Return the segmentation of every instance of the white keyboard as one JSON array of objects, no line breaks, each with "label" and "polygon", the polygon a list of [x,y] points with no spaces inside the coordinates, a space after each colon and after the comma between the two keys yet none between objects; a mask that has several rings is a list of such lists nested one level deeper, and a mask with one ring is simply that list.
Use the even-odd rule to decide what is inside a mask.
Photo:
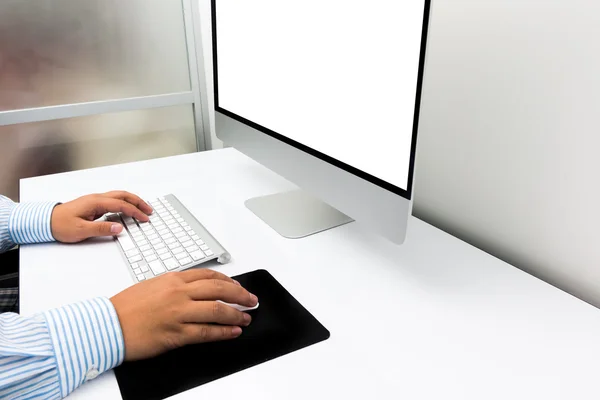
[{"label": "white keyboard", "polygon": [[135,282],[143,281],[170,271],[181,271],[214,260],[224,264],[230,261],[230,255],[202,225],[179,201],[174,195],[168,195],[148,202],[155,209],[148,222],[144,223],[121,214],[111,214],[106,217],[107,220],[123,224],[125,229],[119,235],[115,237],[119,244],[131,275]]}]

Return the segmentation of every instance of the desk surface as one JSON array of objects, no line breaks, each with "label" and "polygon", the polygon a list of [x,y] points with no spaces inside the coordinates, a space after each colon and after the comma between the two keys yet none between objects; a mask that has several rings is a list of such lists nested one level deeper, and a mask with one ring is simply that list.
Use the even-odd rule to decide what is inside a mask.
[{"label": "desk surface", "polygon": [[[179,399],[212,399],[242,396],[247,399],[367,398],[372,399],[597,399],[600,352],[600,310],[577,299],[417,219],[411,219],[406,244],[398,247],[372,234],[354,223],[301,240],[287,240],[277,235],[244,207],[245,199],[291,189],[293,185],[234,150],[227,149],[23,180],[21,184],[21,200],[69,200],[79,195],[122,188],[149,198],[174,193],[233,255],[233,263],[216,268],[225,274],[233,275],[261,268],[267,269],[332,332],[330,340],[175,396]],[[95,296],[110,296],[132,284],[115,243],[110,240],[98,240],[76,245],[51,244],[23,246],[21,260],[21,311],[28,314]],[[107,400],[121,397],[112,370],[76,391],[71,398]]]}]

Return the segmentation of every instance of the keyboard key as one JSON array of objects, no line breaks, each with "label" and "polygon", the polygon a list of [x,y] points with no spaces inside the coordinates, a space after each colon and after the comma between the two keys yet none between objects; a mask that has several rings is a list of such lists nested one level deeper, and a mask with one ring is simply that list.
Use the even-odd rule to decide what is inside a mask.
[{"label": "keyboard key", "polygon": [[144,257],[148,257],[154,255],[154,251],[152,250],[146,250],[148,251],[144,251],[143,254]]},{"label": "keyboard key", "polygon": [[202,251],[193,251],[195,252],[191,252],[190,255],[194,261],[197,261],[202,259],[206,257]]},{"label": "keyboard key", "polygon": [[180,265],[186,265],[192,263],[192,259],[189,257],[185,257],[187,258],[184,258],[180,260],[179,261]]},{"label": "keyboard key", "polygon": [[165,242],[170,248],[171,243],[172,244],[178,243],[177,242],[176,238],[172,237],[173,238],[166,239]]},{"label": "keyboard key", "polygon": [[172,212],[173,217],[175,218],[179,218],[182,217],[178,214],[180,213],[174,212]]},{"label": "keyboard key", "polygon": [[182,227],[186,227],[190,225],[186,222],[185,222],[181,223],[181,225]]},{"label": "keyboard key", "polygon": [[189,253],[194,252],[200,250],[198,246],[194,245],[187,247],[184,249]]},{"label": "keyboard key", "polygon": [[158,251],[157,252],[160,250],[166,250],[166,246],[165,243],[159,243],[155,245],[154,244],[154,249]]},{"label": "keyboard key", "polygon": [[194,245],[194,242],[190,240],[186,241],[181,243],[181,244],[184,248],[189,247]]},{"label": "keyboard key", "polygon": [[180,260],[184,258],[188,257],[188,254],[181,249],[183,251],[179,252],[181,253],[175,254],[175,257],[179,260]]},{"label": "keyboard key", "polygon": [[137,278],[139,282],[144,281],[146,279],[144,275],[137,275]]},{"label": "keyboard key", "polygon": [[196,236],[196,232],[192,230],[189,230],[188,233],[190,236]]},{"label": "keyboard key", "polygon": [[155,246],[159,244],[163,242],[162,241],[160,238],[157,238],[153,240],[152,239],[151,243],[154,247]]},{"label": "keyboard key", "polygon": [[128,259],[130,264],[133,263],[137,262],[142,261],[142,257],[141,255],[137,255]]},{"label": "keyboard key", "polygon": [[198,235],[192,234],[192,239],[196,241],[200,241],[200,237]]},{"label": "keyboard key", "polygon": [[142,239],[144,237],[143,232],[139,230],[136,232],[131,232],[131,236],[135,239],[133,240]]},{"label": "keyboard key", "polygon": [[173,206],[168,205],[166,206],[167,210],[172,211],[176,210],[172,207]]},{"label": "keyboard key", "polygon": [[133,263],[131,263],[131,268],[134,269],[139,268],[139,263],[135,262]]},{"label": "keyboard key", "polygon": [[160,259],[163,261],[167,261],[165,260],[172,258],[172,255],[171,254],[167,252],[167,253],[160,255]]},{"label": "keyboard key", "polygon": [[204,241],[200,240],[197,240],[195,241],[197,245],[201,246],[205,244]]},{"label": "keyboard key", "polygon": [[207,250],[203,252],[205,253],[207,257],[210,257],[214,255],[214,254],[211,250]]},{"label": "keyboard key", "polygon": [[165,246],[163,243],[162,248],[156,250],[156,252],[159,256],[160,255],[170,252],[169,251]]},{"label": "keyboard key", "polygon": [[154,224],[155,229],[158,230],[166,229],[167,228],[165,224],[162,221],[159,223]]},{"label": "keyboard key", "polygon": [[147,265],[143,265],[141,268],[141,270],[144,274],[145,273],[149,271],[149,269]]},{"label": "keyboard key", "polygon": [[152,256],[146,257],[146,261],[149,263],[153,261],[156,261],[158,259],[157,256],[153,255]]},{"label": "keyboard key", "polygon": [[149,242],[148,241],[144,239],[145,240],[136,241],[136,242],[140,248],[149,244]]},{"label": "keyboard key", "polygon": [[147,240],[151,241],[158,238],[159,236],[157,235],[159,234],[153,233],[149,235],[147,235]]},{"label": "keyboard key", "polygon": [[169,226],[169,225],[174,224],[176,224],[175,218],[174,220],[172,217],[168,217],[164,219],[164,223]]},{"label": "keyboard key", "polygon": [[189,236],[185,235],[186,236],[183,236],[179,238],[178,239],[180,243],[185,243],[183,242],[191,241],[191,238]]},{"label": "keyboard key", "polygon": [[139,252],[137,249],[133,249],[131,250],[130,250],[125,253],[127,257],[132,257],[140,253]]},{"label": "keyboard key", "polygon": [[165,235],[170,234],[170,230],[165,228],[166,229],[162,229],[158,231],[158,233],[159,235],[164,237]]},{"label": "keyboard key", "polygon": [[151,246],[148,244],[140,247],[140,251],[142,251],[143,252],[151,249]]},{"label": "keyboard key", "polygon": [[185,221],[184,219],[179,217],[180,218],[176,218],[176,221],[180,223],[186,222]]},{"label": "keyboard key", "polygon": [[209,250],[209,247],[208,246],[204,244],[205,245],[202,245],[200,246],[201,250],[205,251]]},{"label": "keyboard key", "polygon": [[163,266],[160,260],[155,260],[157,261],[150,262],[149,265],[150,268],[154,274],[155,275],[159,275],[166,272],[166,270]]},{"label": "keyboard key", "polygon": [[138,269],[133,270],[134,274],[137,275],[141,274],[142,272],[140,268],[136,268]]},{"label": "keyboard key", "polygon": [[167,268],[170,271],[175,269],[179,267],[179,264],[176,259],[172,258],[170,258],[164,262],[164,264]]},{"label": "keyboard key", "polygon": [[124,230],[123,232],[118,235],[117,234],[117,239],[123,250],[125,252],[135,249],[135,245],[129,236]]},{"label": "keyboard key", "polygon": [[177,247],[172,249],[171,252],[174,254],[178,254],[184,252],[185,252],[183,248],[184,247],[179,246]]},{"label": "keyboard key", "polygon": [[178,232],[183,232],[183,228],[179,227],[172,229],[172,233],[175,234],[180,233]]},{"label": "keyboard key", "polygon": [[186,232],[180,231],[182,232],[179,232],[175,233],[175,237],[179,239],[179,238],[184,237],[188,236],[187,235]]},{"label": "keyboard key", "polygon": [[188,226],[184,227],[184,230],[188,232],[193,230],[192,229],[192,228]]}]

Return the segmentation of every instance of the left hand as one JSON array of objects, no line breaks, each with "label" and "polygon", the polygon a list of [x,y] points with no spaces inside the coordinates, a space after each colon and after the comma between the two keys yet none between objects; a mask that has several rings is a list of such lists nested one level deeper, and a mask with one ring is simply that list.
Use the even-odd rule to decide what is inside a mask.
[{"label": "left hand", "polygon": [[92,237],[117,235],[123,230],[123,226],[119,223],[95,221],[105,214],[119,212],[143,222],[149,221],[148,215],[152,214],[153,210],[149,205],[136,195],[123,191],[113,191],[102,194],[95,194],[84,196],[70,202],[58,205],[54,208],[51,219],[52,236],[58,241],[65,243],[76,243]]}]

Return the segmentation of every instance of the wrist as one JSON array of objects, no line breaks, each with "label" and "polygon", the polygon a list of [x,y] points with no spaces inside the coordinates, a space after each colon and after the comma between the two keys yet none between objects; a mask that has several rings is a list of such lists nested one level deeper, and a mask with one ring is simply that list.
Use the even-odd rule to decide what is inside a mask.
[{"label": "wrist", "polygon": [[61,241],[60,236],[60,230],[59,228],[61,224],[60,223],[59,211],[62,204],[63,203],[56,203],[52,211],[51,217],[50,220],[50,224],[51,234],[55,241]]},{"label": "wrist", "polygon": [[11,240],[16,244],[24,244],[50,242],[55,240],[52,230],[52,217],[55,206],[59,203],[51,202],[31,202],[16,204],[12,210],[9,218],[8,229]]},{"label": "wrist", "polygon": [[52,342],[57,363],[58,373],[63,397],[65,397],[80,385],[121,364],[124,358],[124,343],[120,325],[113,306],[107,298],[99,297],[94,299],[73,304],[45,312],[45,316]]}]

